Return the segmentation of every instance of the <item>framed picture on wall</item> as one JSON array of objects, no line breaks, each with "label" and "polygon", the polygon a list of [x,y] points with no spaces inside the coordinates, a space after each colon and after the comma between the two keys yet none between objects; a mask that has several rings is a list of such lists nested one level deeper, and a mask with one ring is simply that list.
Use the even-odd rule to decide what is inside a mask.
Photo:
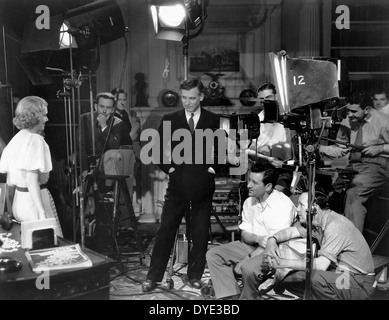
[{"label": "framed picture on wall", "polygon": [[219,34],[204,34],[195,39],[191,40],[189,47],[189,72],[199,72],[203,73],[210,72],[240,72],[240,56],[239,39],[237,34]]},{"label": "framed picture on wall", "polygon": [[205,74],[218,74],[225,79],[240,79],[245,81],[254,79],[255,63],[255,55],[253,54],[255,45],[255,36],[254,32],[238,33],[222,33],[202,33],[196,38],[190,40],[189,49],[189,72],[194,75]]}]

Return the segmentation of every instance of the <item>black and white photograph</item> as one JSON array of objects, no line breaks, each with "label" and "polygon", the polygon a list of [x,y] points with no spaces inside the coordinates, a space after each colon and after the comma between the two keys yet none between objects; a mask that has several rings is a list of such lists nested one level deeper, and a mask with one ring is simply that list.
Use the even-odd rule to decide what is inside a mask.
[{"label": "black and white photograph", "polygon": [[389,301],[389,2],[385,0],[0,0],[0,300],[131,300],[142,319],[157,316],[191,318],[219,315],[237,318],[249,314],[262,303],[298,303],[305,309],[305,300]]}]

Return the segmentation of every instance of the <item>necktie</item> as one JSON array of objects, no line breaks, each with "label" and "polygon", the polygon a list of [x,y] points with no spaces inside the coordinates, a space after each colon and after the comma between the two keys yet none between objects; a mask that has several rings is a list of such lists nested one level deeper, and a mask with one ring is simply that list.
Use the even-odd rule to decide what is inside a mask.
[{"label": "necktie", "polygon": [[[355,149],[351,151],[350,160],[350,162],[360,162],[362,153],[361,154],[361,149]],[[362,129],[363,125],[361,124],[359,127],[354,144],[358,146],[362,146]]]},{"label": "necktie", "polygon": [[195,130],[194,125],[194,121],[193,119],[194,115],[195,114],[191,113],[191,116],[188,123],[189,123],[189,127],[192,134],[194,133],[194,128]]}]

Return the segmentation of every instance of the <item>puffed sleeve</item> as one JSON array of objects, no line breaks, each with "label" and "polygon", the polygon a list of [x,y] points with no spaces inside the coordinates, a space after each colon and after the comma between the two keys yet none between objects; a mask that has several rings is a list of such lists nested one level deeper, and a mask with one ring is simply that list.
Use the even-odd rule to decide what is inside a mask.
[{"label": "puffed sleeve", "polygon": [[38,170],[43,173],[46,173],[52,171],[52,166],[51,155],[49,147],[42,136],[38,134],[30,134],[27,139],[26,139],[21,143],[19,156],[14,160],[16,160],[15,167],[21,170]]}]

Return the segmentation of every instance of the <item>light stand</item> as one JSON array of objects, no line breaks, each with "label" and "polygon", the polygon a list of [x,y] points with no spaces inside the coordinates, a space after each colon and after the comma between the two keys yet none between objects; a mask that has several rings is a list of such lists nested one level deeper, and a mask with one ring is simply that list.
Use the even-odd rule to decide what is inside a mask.
[{"label": "light stand", "polygon": [[[8,67],[7,56],[6,37],[5,28],[3,24],[2,26],[2,30],[4,59],[5,83],[3,86],[0,81],[0,89],[3,88],[7,88],[7,93],[9,88],[10,91],[10,97],[11,113],[12,121],[14,117],[14,113],[13,96],[13,87],[8,82]],[[15,134],[15,127],[16,126],[12,125],[12,132],[14,136]]]},{"label": "light stand", "polygon": [[311,159],[308,164],[307,170],[308,180],[308,207],[306,227],[307,229],[306,255],[306,276],[305,285],[304,300],[312,300],[312,292],[311,284],[312,280],[311,279],[313,264],[312,241],[312,205],[314,198],[315,190],[314,192],[315,172],[315,160]]},{"label": "light stand", "polygon": [[188,35],[185,35],[182,40],[183,51],[184,63],[184,80],[187,80],[188,78],[188,73],[189,61],[188,57],[189,45],[189,40]]}]

